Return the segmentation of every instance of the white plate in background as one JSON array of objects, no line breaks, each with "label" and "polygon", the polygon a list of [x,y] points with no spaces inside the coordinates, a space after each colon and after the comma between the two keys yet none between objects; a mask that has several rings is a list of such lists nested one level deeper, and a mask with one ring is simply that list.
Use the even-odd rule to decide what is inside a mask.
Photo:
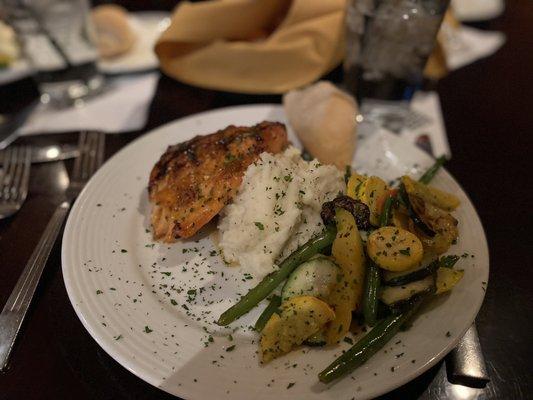
[{"label": "white plate in background", "polygon": [[31,67],[25,59],[19,59],[5,68],[0,68],[0,85],[4,85],[24,78],[30,75],[32,71]]}]

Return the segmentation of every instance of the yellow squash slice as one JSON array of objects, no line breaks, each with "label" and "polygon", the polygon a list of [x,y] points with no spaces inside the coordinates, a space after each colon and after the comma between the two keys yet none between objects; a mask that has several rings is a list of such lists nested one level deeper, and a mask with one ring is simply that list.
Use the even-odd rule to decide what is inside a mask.
[{"label": "yellow squash slice", "polygon": [[329,298],[329,304],[334,308],[336,318],[326,328],[325,335],[327,344],[335,344],[343,338],[350,328],[352,311],[358,308],[361,303],[364,288],[365,266],[365,261],[363,244],[353,216],[347,211],[343,209],[336,209],[337,234],[332,247],[332,255],[337,263],[341,268],[342,273]]},{"label": "yellow squash slice", "polygon": [[370,223],[375,226],[379,226],[379,222],[385,200],[389,195],[389,190],[386,183],[380,178],[375,176],[371,176],[362,183],[358,191],[358,199],[369,207],[370,213]]},{"label": "yellow squash slice", "polygon": [[451,290],[462,278],[465,272],[461,270],[457,270],[450,268],[441,267],[437,269],[436,286],[436,294],[444,293]]},{"label": "yellow squash slice", "polygon": [[369,236],[367,242],[367,252],[369,257],[379,266],[384,269],[391,271],[404,271],[414,267],[422,260],[423,254],[423,245],[418,237],[405,229],[390,226],[380,228],[372,232]]},{"label": "yellow squash slice", "polygon": [[322,329],[324,325],[335,318],[335,314],[328,304],[317,298],[310,296],[294,297],[282,303],[280,310],[280,314],[274,313],[266,324],[261,333],[260,345],[262,357],[262,361],[266,363],[278,357],[291,351],[292,349],[301,344],[308,338]]},{"label": "yellow squash slice", "polygon": [[346,192],[348,196],[354,199],[358,199],[359,198],[358,194],[360,189],[367,178],[366,176],[360,175],[355,172],[350,176],[350,178],[347,184],[347,192]]}]

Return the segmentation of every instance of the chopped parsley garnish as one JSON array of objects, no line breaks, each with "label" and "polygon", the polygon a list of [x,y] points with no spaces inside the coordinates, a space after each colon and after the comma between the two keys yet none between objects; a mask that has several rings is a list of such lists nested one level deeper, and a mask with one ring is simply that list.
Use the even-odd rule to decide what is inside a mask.
[{"label": "chopped parsley garnish", "polygon": [[400,249],[399,252],[400,253],[407,256],[410,256],[410,247],[408,247],[404,249]]},{"label": "chopped parsley garnish", "polygon": [[194,301],[196,297],[197,293],[197,290],[195,289],[189,289],[187,292],[189,302],[190,301]]},{"label": "chopped parsley garnish", "polygon": [[254,222],[255,226],[260,230],[262,230],[260,231],[264,230],[264,225],[260,222]]},{"label": "chopped parsley garnish", "polygon": [[230,346],[226,348],[226,352],[230,352],[234,350],[236,346],[237,345],[234,345]]},{"label": "chopped parsley garnish", "polygon": [[144,332],[146,333],[150,333],[154,331],[148,326],[145,326],[144,328]]},{"label": "chopped parsley garnish", "polygon": [[351,345],[353,345],[353,340],[349,337],[344,337],[343,341]]}]

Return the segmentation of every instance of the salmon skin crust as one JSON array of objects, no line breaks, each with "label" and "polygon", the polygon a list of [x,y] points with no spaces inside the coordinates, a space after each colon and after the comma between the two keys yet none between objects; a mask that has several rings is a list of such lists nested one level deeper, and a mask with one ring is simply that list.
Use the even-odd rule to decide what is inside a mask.
[{"label": "salmon skin crust", "polygon": [[284,124],[265,121],[251,127],[238,127],[231,125],[224,129],[209,135],[197,136],[188,141],[169,147],[152,169],[149,180],[149,198],[152,205],[151,223],[154,239],[172,243],[179,238],[189,238],[218,214],[224,206],[228,204],[237,193],[245,172],[249,165],[256,161],[262,152],[279,153],[288,145],[286,130]]}]

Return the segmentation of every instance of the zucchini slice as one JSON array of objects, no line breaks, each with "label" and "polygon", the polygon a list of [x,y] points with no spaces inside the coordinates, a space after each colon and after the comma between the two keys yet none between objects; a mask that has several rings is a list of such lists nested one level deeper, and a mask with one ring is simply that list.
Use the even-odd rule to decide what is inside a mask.
[{"label": "zucchini slice", "polygon": [[422,279],[435,273],[440,265],[439,260],[434,260],[428,264],[422,263],[415,267],[406,271],[396,272],[383,270],[382,274],[382,278],[385,284],[389,286],[399,286],[407,284]]},{"label": "zucchini slice", "polygon": [[453,255],[442,256],[440,259],[428,260],[426,256],[421,263],[416,267],[409,270],[400,272],[386,271],[382,271],[382,278],[385,284],[391,286],[398,286],[402,285],[425,278],[427,276],[434,274],[439,268],[452,268],[459,259],[460,257]]},{"label": "zucchini slice", "polygon": [[291,273],[282,289],[282,303],[293,297],[302,296],[311,296],[319,298],[323,300],[327,300],[333,288],[337,281],[339,273],[339,268],[330,258],[323,255],[317,255],[299,266]]},{"label": "zucchini slice", "polygon": [[406,192],[410,195],[414,195],[423,199],[424,201],[434,205],[437,207],[447,211],[453,211],[460,205],[460,201],[455,195],[448,193],[414,180],[407,176],[402,176],[401,181],[405,188]]},{"label": "zucchini slice", "polygon": [[400,286],[384,286],[380,294],[380,300],[387,305],[391,307],[396,307],[409,300],[415,296],[434,291],[435,285],[435,280],[433,276],[427,276],[426,278]]},{"label": "zucchini slice", "polygon": [[399,190],[399,197],[404,206],[406,207],[408,215],[415,225],[420,231],[426,235],[431,238],[435,236],[436,234],[420,217],[414,210],[412,205],[408,194],[403,184],[401,184]]}]

